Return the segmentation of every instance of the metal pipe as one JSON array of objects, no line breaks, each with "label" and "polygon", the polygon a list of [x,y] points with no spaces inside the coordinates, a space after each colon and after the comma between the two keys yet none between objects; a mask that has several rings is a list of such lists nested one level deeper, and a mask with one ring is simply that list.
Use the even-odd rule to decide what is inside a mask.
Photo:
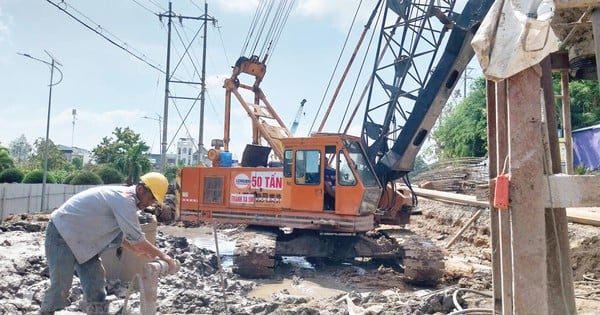
[{"label": "metal pipe", "polygon": [[159,259],[148,263],[143,267],[142,276],[140,282],[140,310],[141,314],[149,314],[151,315],[156,314],[156,305],[158,282],[159,276],[163,276],[171,274],[177,273],[180,268],[180,263],[176,260],[176,267],[171,273],[169,269],[169,264],[165,261]]}]

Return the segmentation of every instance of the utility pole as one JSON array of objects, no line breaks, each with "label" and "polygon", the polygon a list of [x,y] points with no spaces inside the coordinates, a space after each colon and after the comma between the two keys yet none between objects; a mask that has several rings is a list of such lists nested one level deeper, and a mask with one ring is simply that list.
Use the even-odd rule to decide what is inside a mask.
[{"label": "utility pole", "polygon": [[207,21],[211,21],[216,24],[216,20],[213,18],[208,16],[208,5],[205,0],[204,14],[202,17],[204,30],[203,45],[203,53],[201,75],[201,101],[200,112],[199,129],[198,152],[198,159],[197,163],[200,163],[202,159],[203,139],[204,120],[205,98],[206,85],[205,80],[206,73],[205,69],[206,61],[207,34]]},{"label": "utility pole", "polygon": [[[21,55],[29,58],[43,63],[50,66],[50,74],[49,89],[48,100],[47,115],[46,130],[44,147],[43,164],[42,194],[41,195],[41,211],[46,211],[48,207],[47,208],[46,194],[46,190],[48,167],[48,155],[49,151],[48,144],[49,140],[50,120],[51,111],[52,93],[52,87],[58,84],[62,81],[63,77],[62,72],[58,66],[62,66],[51,54],[46,51],[45,52],[50,58],[52,62],[48,62],[31,56],[31,55],[18,53]],[[59,72],[60,78],[58,82],[54,83],[54,71],[55,69]]]},{"label": "utility pole", "polygon": [[[163,125],[161,147],[161,157],[160,170],[164,173],[166,162],[167,139],[168,129],[167,131],[168,122],[168,103],[170,98],[175,99],[184,99],[197,101],[198,97],[179,97],[170,95],[169,84],[172,83],[195,84],[201,85],[201,93],[200,124],[198,156],[200,161],[201,149],[203,146],[203,129],[205,94],[205,70],[206,48],[206,36],[207,38],[206,22],[211,21],[215,24],[217,20],[207,15],[207,4],[205,0],[205,14],[201,16],[196,17],[176,15],[172,10],[172,3],[170,0],[168,12],[159,15],[160,21],[164,17],[168,18],[168,32],[167,55],[165,86],[163,121]],[[185,19],[198,20],[204,21],[204,42],[202,67],[201,82],[195,82],[171,80],[170,66],[171,30],[172,18],[177,18],[180,22]]]},{"label": "utility pole", "polygon": [[71,156],[71,161],[72,161],[74,150],[74,131],[75,127],[76,115],[77,114],[76,109],[72,109],[72,114],[73,118],[72,123],[72,131],[71,148],[72,151]]},{"label": "utility pole", "polygon": [[168,110],[169,89],[170,73],[170,54],[171,32],[171,20],[174,15],[172,11],[172,4],[169,0],[169,10],[166,15],[164,14],[159,14],[159,19],[162,19],[163,16],[168,16],[168,30],[167,53],[165,85],[164,105],[163,118],[163,126],[161,146],[161,152],[160,171],[164,173],[166,160],[167,134]]}]

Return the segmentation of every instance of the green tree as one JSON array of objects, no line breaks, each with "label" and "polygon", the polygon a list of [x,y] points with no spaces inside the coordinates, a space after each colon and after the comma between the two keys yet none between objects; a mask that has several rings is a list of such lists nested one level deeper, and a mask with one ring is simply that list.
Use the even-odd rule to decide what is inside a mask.
[{"label": "green tree", "polygon": [[10,168],[0,172],[0,183],[21,183],[24,177],[24,173],[19,169],[15,168]]},{"label": "green tree", "polygon": [[74,156],[71,161],[71,163],[76,170],[81,170],[83,167],[83,159],[79,156]]},{"label": "green tree", "polygon": [[[48,143],[48,163],[47,167],[48,171],[57,170],[64,170],[69,171],[73,169],[73,166],[69,162],[62,151],[60,151],[56,145],[49,138]],[[44,160],[45,144],[45,139],[39,138],[33,143],[34,151],[31,157],[31,161],[35,167],[43,169]]]},{"label": "green tree", "polygon": [[[39,169],[38,169],[31,171],[25,175],[24,180],[23,178],[23,183],[43,183],[43,170]],[[46,182],[49,183],[56,183],[56,180],[51,173],[47,174]]]},{"label": "green tree", "polygon": [[[598,81],[594,80],[569,80],[569,91],[571,110],[571,123],[572,129],[576,129],[586,127],[600,122],[600,90],[598,87]],[[554,79],[554,86],[556,95],[560,93],[560,84],[559,77],[555,76]],[[557,117],[561,117],[560,112],[560,102],[557,102],[557,109],[559,113]]]},{"label": "green tree", "polygon": [[110,164],[126,176],[126,182],[129,184],[136,182],[142,174],[151,170],[152,165],[148,157],[148,153],[149,147],[141,140],[141,136],[128,127],[123,128],[117,127],[113,132],[115,139],[111,137],[104,137],[101,144],[94,148],[92,152],[95,161],[99,164]]},{"label": "green tree", "polygon": [[93,172],[99,176],[102,180],[104,184],[119,184],[123,183],[124,177],[117,169],[110,165],[106,164],[102,165],[100,165],[96,168],[95,168]]},{"label": "green tree", "polygon": [[76,173],[76,175],[70,180],[70,184],[73,185],[102,185],[103,183],[102,179],[96,174],[90,171],[83,171]]},{"label": "green tree", "polygon": [[180,168],[176,166],[174,166],[170,165],[172,166],[167,166],[164,172],[165,178],[166,176],[169,182],[173,182],[176,179],[177,173]]},{"label": "green tree", "polygon": [[[438,125],[432,133],[432,138],[436,144],[438,154],[440,158],[473,157],[481,157],[487,155],[487,134],[485,81],[483,77],[476,80],[469,95],[464,100],[441,117]],[[571,107],[571,122],[572,130],[592,125],[600,122],[600,91],[597,80],[569,80],[569,92]],[[553,81],[555,94],[560,94],[560,74],[554,74]],[[556,102],[557,117],[561,117],[560,102]]]},{"label": "green tree", "polygon": [[475,157],[484,157],[487,153],[487,132],[486,109],[485,78],[478,78],[473,85],[471,93],[450,112],[446,116],[441,119],[439,124],[432,134],[432,137],[438,147],[440,158]]},{"label": "green tree", "polygon": [[9,151],[7,148],[0,146],[0,171],[15,167],[14,166],[14,162],[9,153]]},{"label": "green tree", "polygon": [[15,159],[17,164],[23,164],[28,160],[30,155],[32,151],[32,146],[28,142],[24,134],[23,134],[14,140],[10,142],[9,148],[11,156]]}]

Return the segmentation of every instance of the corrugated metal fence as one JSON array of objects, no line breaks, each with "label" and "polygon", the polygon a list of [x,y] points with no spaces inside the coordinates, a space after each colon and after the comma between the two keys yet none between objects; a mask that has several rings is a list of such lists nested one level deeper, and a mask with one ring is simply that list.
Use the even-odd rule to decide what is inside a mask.
[{"label": "corrugated metal fence", "polygon": [[77,193],[93,186],[94,185],[80,185],[46,184],[46,207],[42,210],[41,200],[42,184],[10,184],[4,183],[0,185],[0,221],[4,221],[10,214],[23,214],[30,213],[49,212],[59,206],[70,197]]}]

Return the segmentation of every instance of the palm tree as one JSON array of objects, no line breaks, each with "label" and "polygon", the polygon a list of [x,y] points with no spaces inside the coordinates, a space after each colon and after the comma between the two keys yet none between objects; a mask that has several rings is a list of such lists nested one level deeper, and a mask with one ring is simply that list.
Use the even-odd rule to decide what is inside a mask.
[{"label": "palm tree", "polygon": [[122,148],[125,152],[117,157],[115,164],[120,171],[127,176],[126,181],[130,185],[138,181],[139,177],[150,170],[152,166],[146,155],[146,151],[148,150],[148,146],[141,142],[129,148]]}]

